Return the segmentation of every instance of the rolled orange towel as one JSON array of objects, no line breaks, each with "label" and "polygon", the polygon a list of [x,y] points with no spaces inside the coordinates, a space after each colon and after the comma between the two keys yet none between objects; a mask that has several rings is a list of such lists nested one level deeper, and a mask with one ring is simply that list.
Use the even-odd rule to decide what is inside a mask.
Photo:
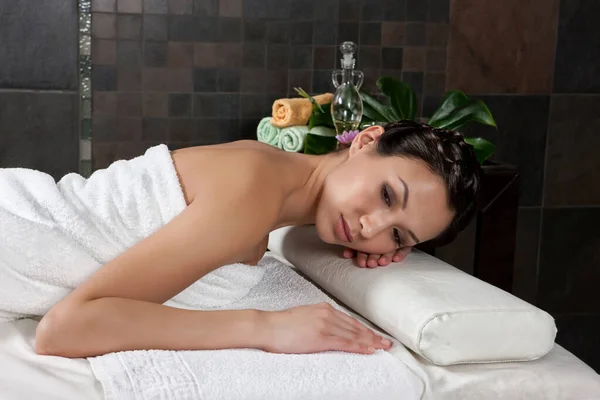
[{"label": "rolled orange towel", "polygon": [[[307,125],[312,112],[312,104],[310,100],[306,98],[287,98],[274,101],[272,108],[272,117],[271,124],[276,127],[283,128],[300,125]],[[329,104],[333,99],[333,94],[329,93],[313,96],[313,97],[318,104]]]}]

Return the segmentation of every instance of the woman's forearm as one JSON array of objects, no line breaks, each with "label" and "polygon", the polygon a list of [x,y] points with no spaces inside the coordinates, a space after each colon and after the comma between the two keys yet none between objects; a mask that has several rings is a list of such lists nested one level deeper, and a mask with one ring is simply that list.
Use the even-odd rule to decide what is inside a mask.
[{"label": "woman's forearm", "polygon": [[196,311],[173,308],[148,302],[119,298],[102,298],[89,301],[76,307],[70,306],[63,307],[59,306],[49,312],[39,324],[36,336],[36,351],[40,354],[55,355],[67,357],[84,357],[95,356],[118,351],[148,349],[183,350],[238,348],[261,348],[264,335],[261,332],[261,311],[250,310]]}]

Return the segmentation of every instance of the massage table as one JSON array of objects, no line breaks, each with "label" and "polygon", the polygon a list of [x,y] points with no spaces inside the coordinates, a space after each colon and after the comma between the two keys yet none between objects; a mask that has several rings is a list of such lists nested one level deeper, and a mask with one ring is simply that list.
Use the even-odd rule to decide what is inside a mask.
[{"label": "massage table", "polygon": [[[389,351],[407,366],[423,383],[425,388],[422,399],[473,400],[477,399],[492,400],[498,399],[515,400],[587,400],[600,399],[600,377],[588,366],[557,343],[549,354],[538,360],[525,362],[453,365],[444,367],[433,365],[403,346],[395,346]],[[57,400],[69,400],[73,399],[104,400],[103,390],[86,359],[74,359],[37,355],[34,350],[35,330],[39,320],[25,319],[0,325],[0,400],[27,400],[34,399]],[[359,315],[345,308],[350,314],[371,328],[379,330]]]}]

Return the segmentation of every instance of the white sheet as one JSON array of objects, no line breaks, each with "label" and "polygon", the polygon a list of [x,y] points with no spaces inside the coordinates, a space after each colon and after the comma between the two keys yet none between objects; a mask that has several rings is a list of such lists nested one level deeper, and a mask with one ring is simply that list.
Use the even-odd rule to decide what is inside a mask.
[{"label": "white sheet", "polygon": [[[378,350],[375,354],[365,355],[335,351],[310,354],[276,354],[254,349],[227,349],[204,351],[126,351],[89,358],[96,376],[102,383],[108,400],[130,399],[195,400],[306,400],[314,399],[349,400],[375,399],[380,400],[421,400],[424,389],[422,381],[402,362],[386,351]],[[245,297],[217,309],[256,309],[268,311],[284,310],[297,306],[326,302],[336,307],[336,303],[324,293],[277,259],[266,256],[257,266],[245,268],[265,268],[264,277]],[[208,309],[200,300],[194,307],[199,310]],[[396,340],[395,346],[402,346]]]},{"label": "white sheet", "polygon": [[100,383],[95,378],[88,361],[84,359],[72,359],[57,357],[37,355],[34,351],[35,330],[38,322],[29,318],[8,323],[0,323],[0,400],[32,400],[36,399],[53,400],[104,400]]},{"label": "white sheet", "polygon": [[560,345],[556,344],[549,354],[537,360],[524,362],[456,365],[444,367],[433,365],[418,355],[400,346],[393,347],[390,352],[407,365],[424,381],[426,389],[422,400],[588,400],[600,400],[600,376],[592,369]]},{"label": "white sheet", "polygon": [[[427,386],[423,400],[588,400],[600,400],[600,378],[593,370],[560,346],[556,345],[552,351],[542,359],[530,362],[438,367],[431,365],[403,347],[395,346],[391,353],[410,367]],[[56,400],[104,400],[101,384],[95,379],[88,361],[84,359],[70,359],[36,355],[33,349],[37,321],[32,320],[21,320],[0,325],[0,399],[5,400],[29,400],[33,399]],[[354,316],[369,325],[365,320],[350,312]]]}]

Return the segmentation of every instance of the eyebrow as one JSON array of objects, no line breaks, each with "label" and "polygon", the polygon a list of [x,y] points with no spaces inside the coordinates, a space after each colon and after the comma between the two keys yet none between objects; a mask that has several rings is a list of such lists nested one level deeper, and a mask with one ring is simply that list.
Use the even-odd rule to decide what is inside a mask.
[{"label": "eyebrow", "polygon": [[[404,209],[406,209],[407,204],[409,195],[409,190],[408,186],[404,180],[399,176],[398,177],[402,184],[404,189],[404,193],[402,207]],[[408,230],[408,233],[415,242],[415,244],[417,244],[421,242],[411,230]]]},{"label": "eyebrow", "polygon": [[409,193],[409,189],[405,181],[399,176],[398,177],[403,186],[404,190],[404,194],[402,206],[403,209],[406,209]]}]

